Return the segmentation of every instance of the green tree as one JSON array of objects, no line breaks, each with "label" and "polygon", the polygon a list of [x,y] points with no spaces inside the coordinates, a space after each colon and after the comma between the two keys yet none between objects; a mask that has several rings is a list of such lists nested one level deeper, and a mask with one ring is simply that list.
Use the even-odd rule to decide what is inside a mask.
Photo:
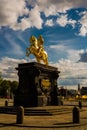
[{"label": "green tree", "polygon": [[0,86],[3,80],[1,75],[1,71],[0,74]]},{"label": "green tree", "polygon": [[1,71],[0,73],[0,96],[3,97],[7,97],[7,96],[11,97],[15,92],[18,87],[18,82],[17,81],[3,80],[2,76],[1,75]]},{"label": "green tree", "polygon": [[11,84],[11,93],[13,93],[14,94],[18,87],[18,82],[16,81],[12,81]]},{"label": "green tree", "polygon": [[0,95],[1,93],[2,85],[1,85],[3,81],[1,74],[1,71],[0,73]]},{"label": "green tree", "polygon": [[10,89],[10,82],[7,80],[3,80],[1,83],[0,91],[0,95],[6,97],[7,96]]}]

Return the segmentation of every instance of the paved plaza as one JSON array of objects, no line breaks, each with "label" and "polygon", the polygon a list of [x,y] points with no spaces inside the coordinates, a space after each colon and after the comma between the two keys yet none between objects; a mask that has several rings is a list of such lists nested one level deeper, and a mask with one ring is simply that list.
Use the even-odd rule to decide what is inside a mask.
[{"label": "paved plaza", "polygon": [[[61,106],[44,106],[39,108],[42,109],[46,109],[50,111],[51,112],[53,112],[53,115],[41,116],[36,116],[32,115],[34,116],[29,115],[31,116],[26,116],[25,114],[24,119],[24,120],[23,124],[18,124],[16,123],[17,115],[15,114],[10,114],[0,113],[0,130],[29,130],[27,129],[32,130],[87,130],[87,107],[85,105],[87,103],[84,103],[84,106],[80,109],[77,107],[79,111],[80,115],[80,123],[73,124],[73,109],[74,107],[73,102],[72,104],[71,101],[69,106],[65,105]],[[4,106],[4,102],[2,102],[4,101],[0,102],[0,106]],[[56,110],[56,112],[53,111]],[[10,103],[9,105],[11,105]]]}]

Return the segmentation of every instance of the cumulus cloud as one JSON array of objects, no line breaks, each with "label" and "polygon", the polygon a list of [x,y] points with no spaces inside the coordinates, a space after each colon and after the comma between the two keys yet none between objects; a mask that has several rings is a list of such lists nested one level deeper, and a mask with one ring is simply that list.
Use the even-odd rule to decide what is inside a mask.
[{"label": "cumulus cloud", "polygon": [[41,28],[42,26],[42,22],[43,24],[41,17],[40,16],[40,12],[38,11],[40,11],[38,6],[35,6],[35,8],[31,10],[29,14],[30,16],[29,15],[29,19],[31,22],[31,26],[35,26],[34,25],[38,28]]},{"label": "cumulus cloud", "polygon": [[57,15],[58,12],[66,12],[66,10],[70,9],[71,5],[71,2],[66,1],[68,0],[64,1],[66,0],[60,0],[62,1],[58,0],[59,1],[55,0],[54,1],[52,0],[43,0],[45,1],[38,0],[38,4],[40,8],[40,10],[44,12],[45,16],[48,17],[50,15]]},{"label": "cumulus cloud", "polygon": [[42,28],[42,24],[43,22],[40,16],[40,14],[38,6],[36,6],[32,9],[31,10],[29,13],[29,17],[27,19],[26,17],[22,18],[20,23],[16,22],[13,26],[12,24],[12,27],[14,30],[19,30],[20,29],[24,30],[31,27],[35,27],[39,29],[41,29]]},{"label": "cumulus cloud", "polygon": [[64,86],[68,86],[68,88],[71,86],[75,87],[75,89],[77,89],[78,83],[82,85],[83,84],[87,84],[87,70],[86,72],[87,68],[87,64],[80,63],[76,63],[68,59],[59,59],[61,60],[57,63],[51,65],[53,65],[58,68],[58,69],[60,72],[59,78],[58,81],[59,86],[64,85]]},{"label": "cumulus cloud", "polygon": [[75,62],[77,62],[80,57],[79,54],[79,50],[69,49],[68,50],[68,54],[67,58],[72,61]]},{"label": "cumulus cloud", "polygon": [[24,58],[26,59],[21,59],[6,57],[2,57],[0,60],[0,71],[2,75],[3,78],[6,79],[14,81],[12,80],[18,80],[18,74],[17,76],[18,72],[16,69],[18,66],[18,64],[25,63],[29,63],[27,62],[31,63],[29,62],[35,62],[36,60],[37,59]]},{"label": "cumulus cloud", "polygon": [[[13,1],[5,0],[0,0],[0,11],[1,9],[0,14],[0,26],[8,26],[13,29],[16,30],[25,30],[26,28],[35,27],[39,29],[42,27],[42,18],[41,20],[39,9],[37,5],[33,8],[32,7],[30,11],[28,7],[27,9],[26,2],[25,0],[11,0]],[[27,2],[31,2],[33,4],[34,2],[29,1]],[[17,20],[20,19],[20,22]]]},{"label": "cumulus cloud", "polygon": [[10,0],[0,0],[0,26],[10,26],[17,22],[18,17],[21,16],[29,14],[28,13],[28,11],[26,7],[25,1],[21,0],[17,1],[17,0],[8,1]]},{"label": "cumulus cloud", "polygon": [[[60,55],[61,52],[62,56],[58,61],[59,62],[55,62],[55,64],[53,63],[51,63],[51,65],[57,67],[60,72],[60,75],[58,81],[60,82],[57,84],[62,85],[68,85],[66,86],[78,85],[78,83],[84,84],[82,83],[86,84],[87,82],[86,77],[87,79],[87,60],[85,63],[83,62],[78,62],[79,59],[82,61],[82,59],[85,59],[86,56],[86,60],[87,58],[87,52],[86,55],[85,54],[84,58],[80,59],[82,58],[81,57],[79,54],[83,54],[84,52],[84,50],[78,50],[70,49],[69,47],[62,45],[51,45],[50,48],[54,49],[55,53],[57,52]],[[67,55],[66,56],[66,57],[63,58],[63,54]]]},{"label": "cumulus cloud", "polygon": [[64,27],[68,24],[70,24],[74,29],[76,21],[71,19],[68,20],[68,18],[67,14],[63,15],[65,14],[61,15],[60,16],[57,20],[57,22],[60,26]]},{"label": "cumulus cloud", "polygon": [[52,19],[48,20],[47,20],[45,24],[45,25],[49,26],[53,26],[54,24]]},{"label": "cumulus cloud", "polygon": [[[67,13],[67,10],[74,8],[78,8],[82,7],[86,8],[87,6],[87,1],[85,0],[84,1],[80,0],[76,1],[76,0],[71,1],[67,0],[43,0],[45,1],[37,0],[11,0],[13,1],[5,0],[0,0],[0,26],[7,26],[15,30],[24,30],[28,28],[35,27],[39,29],[41,29],[44,21],[42,17],[41,16],[42,11],[46,17],[53,16],[58,16],[60,12],[61,13]],[[67,15],[61,15],[60,18],[57,19],[57,23],[61,26],[63,27],[67,25],[68,24],[72,25],[72,27],[76,27],[75,26],[76,21],[72,19],[67,19]],[[80,32],[79,34],[83,36],[85,36],[87,32],[87,25],[86,27],[87,19],[87,14],[85,14],[79,22],[81,25]],[[53,20],[47,20],[45,24],[45,25],[49,26],[53,26],[54,25],[52,21]]]},{"label": "cumulus cloud", "polygon": [[72,8],[74,8],[85,7],[86,9],[87,5],[87,1],[85,0],[84,1],[80,0],[76,1],[76,0],[71,1],[67,0],[48,0],[40,1],[42,0],[37,0],[37,2],[40,8],[40,10],[44,12],[46,16],[53,15],[57,15],[58,12],[62,12],[63,13]]},{"label": "cumulus cloud", "polygon": [[50,48],[54,49],[58,51],[59,51],[59,50],[63,52],[65,49],[66,51],[66,46],[62,45],[50,45]]},{"label": "cumulus cloud", "polygon": [[20,61],[20,59],[16,59],[7,57],[3,57],[0,62],[0,72],[2,73],[2,77],[5,79],[12,80],[18,80],[17,72],[15,68],[17,68],[19,63],[24,63],[27,61],[25,59],[21,59]]},{"label": "cumulus cloud", "polygon": [[87,14],[86,10],[83,14],[82,18],[79,20],[79,22],[81,26],[80,30],[79,35],[84,36],[86,36],[87,34]]}]

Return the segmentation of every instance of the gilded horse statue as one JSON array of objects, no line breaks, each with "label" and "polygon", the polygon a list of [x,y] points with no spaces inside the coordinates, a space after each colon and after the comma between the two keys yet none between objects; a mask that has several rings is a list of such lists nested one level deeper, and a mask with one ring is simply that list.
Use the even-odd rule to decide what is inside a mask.
[{"label": "gilded horse statue", "polygon": [[30,47],[26,48],[26,56],[30,56],[28,55],[33,54],[36,58],[37,62],[41,63],[39,62],[43,61],[44,64],[48,65],[48,55],[46,51],[45,51],[43,46],[44,42],[44,41],[41,35],[38,37],[38,40],[35,36],[31,36],[30,39]]}]

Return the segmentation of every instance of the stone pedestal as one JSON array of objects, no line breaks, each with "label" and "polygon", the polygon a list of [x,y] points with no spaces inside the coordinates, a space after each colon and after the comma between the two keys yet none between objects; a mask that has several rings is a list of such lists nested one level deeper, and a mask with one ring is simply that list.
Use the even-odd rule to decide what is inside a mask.
[{"label": "stone pedestal", "polygon": [[[27,63],[19,64],[17,69],[16,67],[16,70],[18,70],[19,81],[19,85],[17,90],[15,94],[14,101],[14,106],[20,106],[29,107],[33,107],[40,106],[37,104],[43,105],[42,101],[45,99],[42,100],[42,96],[44,97],[43,95],[48,98],[49,95],[50,97],[50,103],[48,104],[53,105],[57,105],[58,103],[57,97],[58,95],[57,90],[58,92],[57,85],[57,78],[59,77],[59,73],[60,73],[57,68],[50,66],[49,66],[35,62],[30,62],[32,63]],[[40,98],[41,95],[41,99]],[[41,101],[41,104],[40,102]]]}]

